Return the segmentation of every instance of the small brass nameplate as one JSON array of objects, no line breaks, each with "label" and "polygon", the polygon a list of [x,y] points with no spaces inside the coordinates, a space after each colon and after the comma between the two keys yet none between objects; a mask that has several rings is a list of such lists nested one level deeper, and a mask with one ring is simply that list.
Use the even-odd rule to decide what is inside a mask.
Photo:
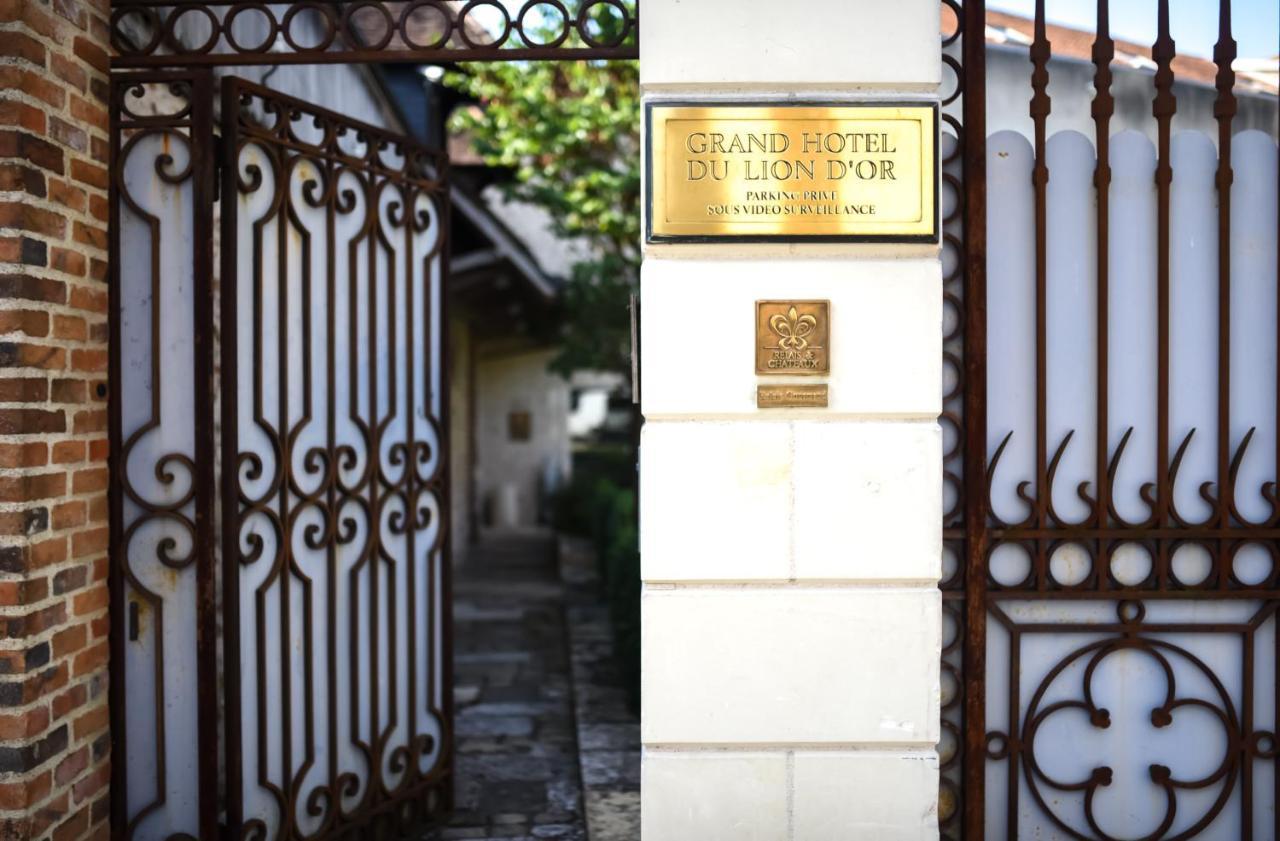
[{"label": "small brass nameplate", "polygon": [[934,104],[877,102],[865,104],[737,104],[653,103],[647,106],[647,237],[649,242],[752,241],[850,241],[935,242],[938,235],[937,108]]},{"label": "small brass nameplate", "polygon": [[755,365],[757,375],[822,375],[830,372],[830,335],[829,300],[766,300],[756,302],[756,338]]},{"label": "small brass nameplate", "polygon": [[818,385],[760,385],[757,389],[757,408],[826,408],[828,404],[828,384]]}]

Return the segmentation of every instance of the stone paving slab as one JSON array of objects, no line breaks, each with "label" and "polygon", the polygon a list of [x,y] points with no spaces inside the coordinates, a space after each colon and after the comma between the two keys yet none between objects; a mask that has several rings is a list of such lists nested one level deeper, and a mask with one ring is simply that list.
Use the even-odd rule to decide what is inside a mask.
[{"label": "stone paving slab", "polygon": [[505,839],[516,841],[635,841],[639,839],[639,720],[630,709],[613,653],[608,610],[601,602],[594,561],[585,542],[561,541],[558,548],[549,532],[489,537],[457,567],[454,580],[456,748],[455,812],[420,841],[457,841],[461,839]]},{"label": "stone paving slab", "polygon": [[574,717],[565,615],[565,588],[558,577],[552,536],[543,533],[489,537],[457,567],[454,578],[456,747],[455,811],[447,817],[446,825],[429,831],[421,841],[455,841],[459,839],[509,839],[513,841],[587,841]]}]

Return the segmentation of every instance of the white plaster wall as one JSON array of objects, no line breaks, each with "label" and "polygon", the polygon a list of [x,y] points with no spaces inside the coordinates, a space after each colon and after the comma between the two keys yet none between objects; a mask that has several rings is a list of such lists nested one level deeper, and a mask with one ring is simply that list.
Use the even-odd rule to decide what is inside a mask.
[{"label": "white plaster wall", "polygon": [[922,756],[903,761],[900,755],[891,752],[871,751],[846,752],[840,751],[807,752],[799,750],[793,757],[793,813],[794,837],[806,841],[849,841],[859,839],[879,841],[921,841],[937,837],[936,810],[920,807],[918,792],[937,787],[938,764],[934,756]]},{"label": "white plaster wall", "polygon": [[[718,245],[646,244],[642,280],[642,359],[641,524],[643,603],[642,841],[834,841],[937,838],[939,700],[941,505],[941,272],[937,245],[787,244]],[[647,101],[920,98],[935,97],[940,74],[938,6],[925,0],[798,0],[785,6],[753,0],[646,0],[640,74]],[[754,302],[766,298],[830,299],[832,371],[826,378],[757,378],[754,373]],[[828,409],[758,410],[756,384],[828,381]]]},{"label": "white plaster wall", "polygon": [[642,839],[697,839],[701,841],[775,841],[788,838],[787,789],[788,771],[786,754],[745,752],[668,753],[651,751],[646,754],[642,769],[642,794],[646,807],[642,809]]},{"label": "white plaster wall", "polygon": [[782,88],[851,87],[933,88],[939,81],[941,62],[939,50],[939,9],[936,0],[793,0],[787,3],[733,0],[645,0],[641,44],[641,84],[649,89],[664,85],[704,88],[713,86]]},{"label": "white plaster wall", "polygon": [[939,730],[939,683],[936,662],[940,644],[940,593],[924,588],[799,587],[759,588],[665,588],[652,584],[643,595],[644,621],[642,741],[648,746],[695,745],[911,745],[928,750],[937,742]]},{"label": "white plaster wall", "polygon": [[641,445],[642,575],[646,581],[796,582],[933,582],[940,576],[941,530],[920,526],[927,516],[942,522],[941,431],[935,422],[900,423],[762,419],[748,423],[719,420],[645,423]]},{"label": "white plaster wall", "polygon": [[[769,382],[800,383],[822,380],[831,382],[829,409],[811,411],[812,416],[829,418],[835,415],[936,418],[941,408],[941,266],[936,260],[795,258],[781,275],[777,260],[729,258],[682,259],[678,245],[646,258],[642,270],[645,327],[642,409],[646,419],[694,415],[756,415],[756,376],[750,351],[754,341],[755,301],[770,298],[825,299],[831,301],[831,377],[769,377]],[[894,364],[866,365],[871,358],[891,359]],[[698,370],[716,372],[716,377],[696,376]],[[690,318],[696,314],[696,328],[690,329]]]},{"label": "white plaster wall", "polygon": [[937,760],[929,756],[904,763],[896,753],[877,751],[678,752],[650,749],[642,770],[642,786],[647,798],[675,804],[672,809],[646,809],[642,814],[642,837],[680,841],[781,841],[792,837],[804,841],[923,841],[937,837],[935,812],[920,809],[913,794],[937,781]]},{"label": "white plaster wall", "polygon": [[[481,501],[494,500],[491,504],[495,511],[500,504],[495,498],[504,486],[514,486],[516,495],[516,526],[531,526],[537,523],[539,488],[548,466],[560,477],[567,478],[570,468],[568,425],[570,391],[568,382],[557,374],[548,371],[547,366],[556,350],[538,350],[533,352],[488,359],[481,357],[477,365],[476,434],[477,457],[476,490]],[[529,441],[511,441],[508,432],[508,414],[513,411],[528,411],[531,416],[531,436]]]}]

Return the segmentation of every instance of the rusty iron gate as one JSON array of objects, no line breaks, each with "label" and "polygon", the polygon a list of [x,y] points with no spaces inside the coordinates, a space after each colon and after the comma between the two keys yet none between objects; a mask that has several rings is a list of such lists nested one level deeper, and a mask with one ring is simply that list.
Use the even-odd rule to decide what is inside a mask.
[{"label": "rusty iron gate", "polygon": [[[344,121],[300,103],[248,86],[222,112],[256,114],[224,130],[222,313],[237,312],[249,320],[218,323],[207,270],[214,223],[204,200],[213,192],[210,80],[190,68],[204,65],[637,57],[638,15],[619,0],[527,3],[477,39],[467,16],[494,4],[113,0],[112,31],[118,67],[187,67],[133,78],[184,94],[189,103],[160,117],[128,112],[117,78],[113,101],[113,736],[118,755],[152,754],[155,779],[131,780],[116,764],[113,803],[117,835],[135,834],[138,825],[161,809],[187,819],[180,833],[215,838],[220,821],[237,833],[273,837],[286,827],[296,838],[394,822],[404,798],[431,786],[415,759],[445,755],[445,737],[426,719],[390,717],[390,697],[421,712],[429,693],[409,679],[368,703],[367,721],[338,722],[330,713],[344,703],[353,711],[366,697],[333,690],[333,652],[352,646],[371,675],[393,652],[376,629],[378,615],[410,615],[375,569],[421,536],[412,501],[434,474],[411,469],[429,432],[388,424],[389,382],[415,382],[419,362],[381,370],[347,396],[348,412],[335,412],[324,396],[341,386],[312,374],[295,350],[314,345],[363,371],[376,354],[369,333],[349,324],[344,345],[324,344],[342,325],[315,318],[291,330],[288,311],[310,312],[345,289],[325,250],[350,214],[366,215],[346,276],[395,250],[386,231],[420,235],[407,202],[372,215],[371,188],[342,190],[343,178],[403,183],[405,174],[364,156],[352,161],[330,139]],[[1031,195],[1022,238],[1034,255],[1020,282],[1031,308],[1015,319],[1002,298],[1008,286],[989,289],[988,230],[1019,215],[999,205],[988,215],[989,169],[1007,153],[987,138],[985,0],[942,0],[946,490],[940,820],[943,838],[1274,838],[1280,836],[1276,609],[1280,605],[1280,499],[1276,497],[1276,276],[1233,267],[1233,120],[1236,112],[1229,0],[1218,0],[1216,279],[1206,309],[1215,344],[1212,385],[1192,395],[1211,408],[1213,429],[1185,428],[1178,396],[1184,359],[1172,330],[1180,287],[1171,280],[1175,46],[1169,34],[1167,0],[1154,3],[1161,33],[1150,52],[1155,125],[1151,288],[1140,290],[1142,310],[1150,315],[1149,418],[1121,399],[1135,380],[1124,321],[1129,278],[1110,258],[1130,245],[1112,234],[1112,63],[1108,0],[1098,0],[1094,61],[1095,191],[1092,311],[1078,320],[1092,378],[1088,437],[1083,426],[1063,427],[1053,399],[1055,352],[1046,336],[1061,316],[1048,251],[1051,168],[1048,137],[1050,56],[1043,0],[1037,3],[1027,90],[1034,139],[1024,180]],[[360,600],[345,631],[307,641],[319,661],[263,650],[276,604],[287,625],[306,628],[334,591],[331,573],[353,539],[371,552],[350,581]],[[1009,327],[1027,328],[1028,410],[1019,424],[1001,414],[1011,383],[1000,364]],[[122,173],[137,159],[190,215],[156,214],[123,186]],[[158,284],[163,235],[176,224],[192,244],[180,294]],[[402,299],[372,290],[349,301],[355,322],[403,318]],[[221,444],[223,576],[214,575],[212,460]],[[374,776],[403,774],[399,783],[352,778],[342,756],[318,747],[346,737]],[[1106,798],[1137,785],[1151,815],[1117,825]],[[127,255],[138,265],[122,270],[121,232],[129,223],[161,246]],[[559,14],[559,30],[542,41],[525,31],[536,6]],[[361,537],[341,506],[354,506],[359,518],[387,512],[386,531]],[[1183,745],[1210,745],[1212,762],[1189,773],[1176,761]],[[176,745],[157,710],[201,724]],[[209,711],[218,703],[212,686],[237,708],[220,734]],[[183,418],[208,418],[219,397],[209,389],[222,376],[221,430]],[[389,472],[362,473],[361,455],[384,450]],[[158,559],[154,581],[131,567],[134,552]],[[276,298],[270,278],[289,276],[299,295]],[[166,775],[189,775],[183,798],[167,794]],[[273,371],[290,384],[265,391],[259,374]],[[1210,440],[1209,468],[1194,470],[1197,449]],[[289,816],[274,824],[254,822],[251,809]],[[128,738],[126,726],[151,728],[154,742]],[[1080,478],[1081,442],[1091,435],[1087,477]],[[291,775],[267,761],[271,749],[290,759]],[[121,306],[132,294],[147,298],[150,311]],[[289,127],[309,121],[317,133],[305,141]],[[1074,721],[1079,742],[1063,741],[1063,720]],[[1239,389],[1266,397],[1241,409]],[[166,293],[182,311],[161,317]],[[155,663],[137,652],[135,640],[158,653]],[[215,358],[211,337],[222,328],[222,355]],[[276,273],[255,272],[272,255]],[[324,557],[319,578],[305,564]],[[210,608],[221,585],[221,617]],[[215,803],[224,784],[229,810]]]},{"label": "rusty iron gate", "polygon": [[180,834],[204,838],[216,823],[215,802],[202,793],[215,785],[218,766],[215,534],[213,223],[214,151],[211,77],[204,72],[164,71],[112,78],[110,273],[111,678],[113,835],[120,838]]},{"label": "rusty iron gate", "polygon": [[[1176,56],[1166,0],[1151,4],[1159,34],[1151,49],[1150,100],[1155,144],[1134,132],[1112,135],[1114,60],[1108,0],[1097,0],[1091,137],[1050,138],[1050,41],[1044,0],[1037,1],[1026,85],[1031,137],[987,133],[985,0],[944,0],[944,95],[953,142],[943,172],[949,205],[944,234],[946,479],[941,826],[943,838],[1272,839],[1280,836],[1277,754],[1280,575],[1280,499],[1277,495],[1277,238],[1275,192],[1257,205],[1258,184],[1275,191],[1275,139],[1232,130],[1237,104],[1230,0],[1218,1],[1215,95],[1216,140],[1174,138]],[[1063,227],[1074,213],[1092,246],[1062,260]],[[1087,159],[1076,206],[1063,203],[1082,171],[1068,152]],[[1195,275],[1185,208],[1198,218]]]},{"label": "rusty iron gate", "polygon": [[213,67],[374,62],[638,58],[638,12],[623,0],[525,0],[515,12],[491,0],[342,3],[331,0],[267,3],[232,0],[112,0],[110,300],[112,829],[115,838],[300,839],[407,836],[452,800],[452,780],[445,273],[449,211],[446,156],[401,137],[233,77],[223,77],[218,110]]},{"label": "rusty iron gate", "polygon": [[[116,836],[281,839],[407,834],[448,801],[451,769],[448,564],[444,259],[448,234],[447,162],[443,153],[236,78],[223,78],[219,137],[214,136],[212,77],[207,71],[157,72],[115,76],[112,275],[113,631],[113,737],[116,748],[113,818]],[[220,218],[220,271],[214,271],[215,216]]]}]

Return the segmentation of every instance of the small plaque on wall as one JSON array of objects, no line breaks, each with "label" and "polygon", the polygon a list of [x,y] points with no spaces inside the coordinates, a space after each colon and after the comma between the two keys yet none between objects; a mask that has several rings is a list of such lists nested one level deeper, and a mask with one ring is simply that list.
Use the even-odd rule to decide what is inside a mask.
[{"label": "small plaque on wall", "polygon": [[785,242],[936,242],[938,235],[938,108],[934,103],[877,102],[861,104],[763,103],[651,103],[646,108],[647,210],[646,239],[650,242],[780,241]]},{"label": "small plaque on wall", "polygon": [[511,411],[508,416],[508,437],[511,442],[526,442],[532,439],[532,426],[530,413],[526,411]]},{"label": "small plaque on wall", "polygon": [[755,369],[758,375],[823,375],[830,373],[830,302],[825,300],[765,300],[756,302]]},{"label": "small plaque on wall", "polygon": [[762,409],[769,408],[827,408],[829,388],[827,384],[815,385],[758,385],[757,390],[757,407]]}]

